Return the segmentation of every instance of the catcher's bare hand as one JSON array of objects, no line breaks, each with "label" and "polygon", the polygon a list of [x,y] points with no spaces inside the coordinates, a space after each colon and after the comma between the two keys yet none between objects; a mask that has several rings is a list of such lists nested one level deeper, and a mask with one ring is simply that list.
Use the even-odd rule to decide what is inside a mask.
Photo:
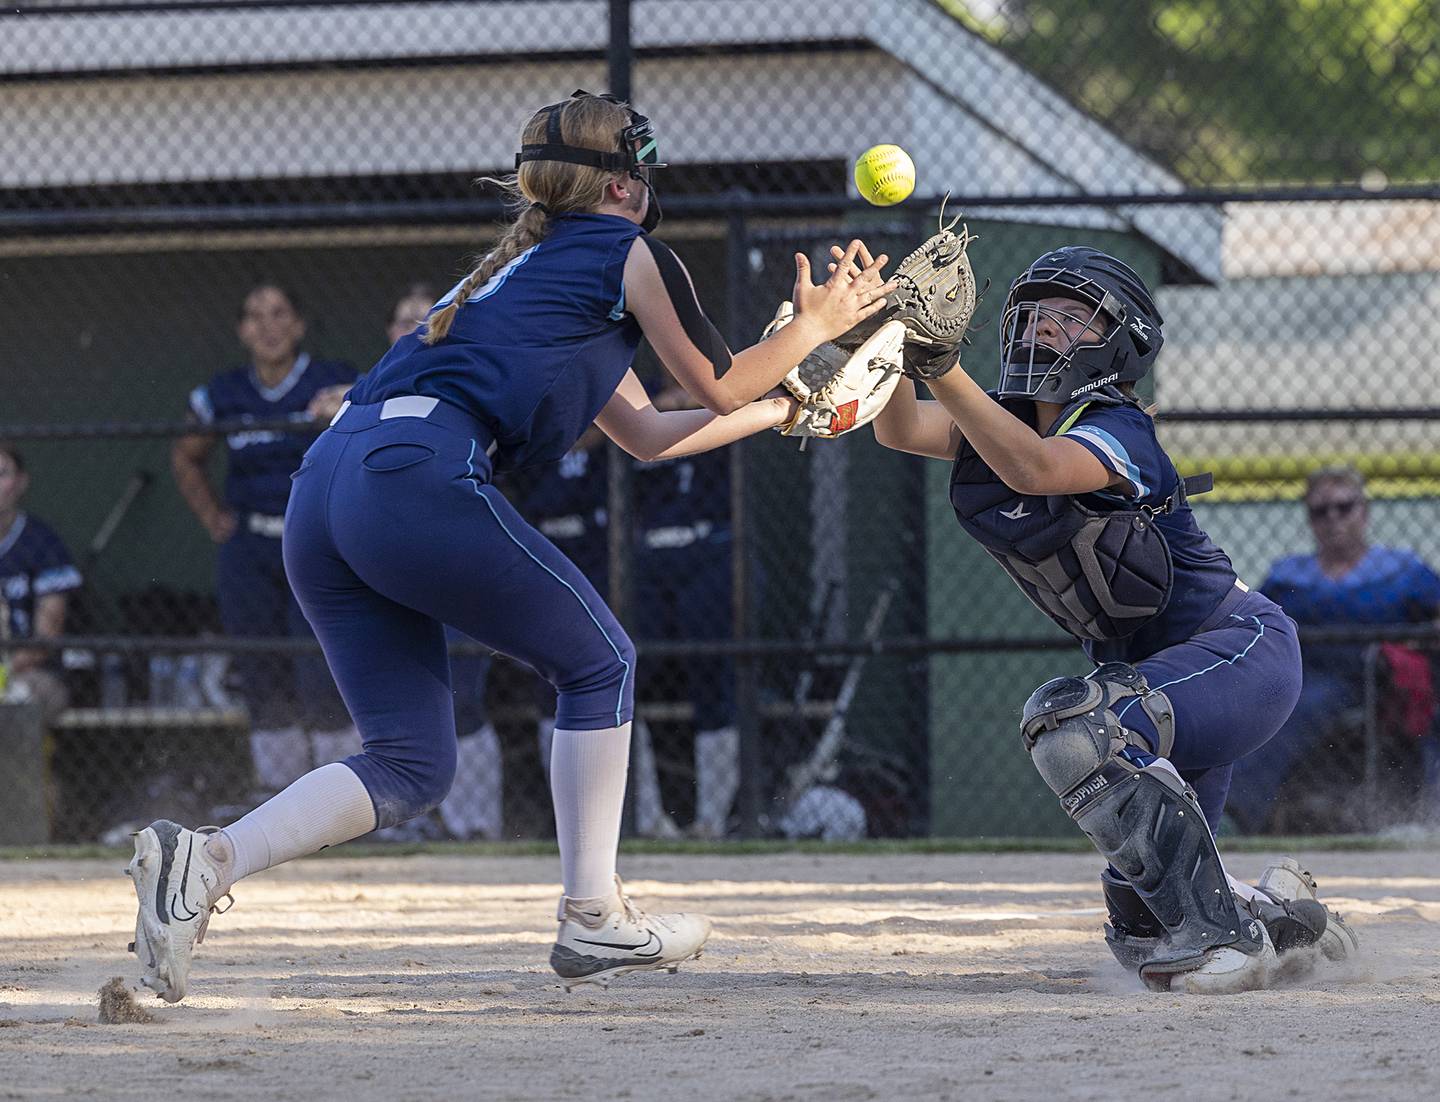
[{"label": "catcher's bare hand", "polygon": [[793,296],[797,320],[803,317],[820,341],[832,340],[883,309],[886,304],[885,296],[896,289],[897,284],[885,282],[881,272],[888,258],[884,253],[861,266],[854,264],[862,249],[867,258],[871,256],[861,240],[855,239],[840,253],[841,263],[838,270],[832,270],[825,284],[815,285],[812,281],[809,259],[802,253],[796,253],[796,278]]}]

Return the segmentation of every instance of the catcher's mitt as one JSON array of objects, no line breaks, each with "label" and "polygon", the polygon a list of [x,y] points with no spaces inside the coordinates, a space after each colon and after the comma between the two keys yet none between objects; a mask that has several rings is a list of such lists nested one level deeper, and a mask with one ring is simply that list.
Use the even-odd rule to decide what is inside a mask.
[{"label": "catcher's mitt", "polygon": [[[906,330],[899,320],[881,326],[855,349],[846,349],[831,341],[820,345],[782,379],[783,385],[800,403],[792,420],[778,430],[787,436],[832,439],[870,422],[884,408],[900,379]],[[762,336],[768,337],[794,319],[792,303],[784,302]]]},{"label": "catcher's mitt", "polygon": [[977,284],[966,251],[974,238],[963,225],[956,234],[957,217],[909,254],[889,278],[901,286],[888,296],[885,308],[837,340],[844,347],[856,347],[879,327],[893,320],[902,320],[907,331],[904,360],[904,374],[922,380],[941,377],[958,362],[958,350],[966,334],[977,303]]}]

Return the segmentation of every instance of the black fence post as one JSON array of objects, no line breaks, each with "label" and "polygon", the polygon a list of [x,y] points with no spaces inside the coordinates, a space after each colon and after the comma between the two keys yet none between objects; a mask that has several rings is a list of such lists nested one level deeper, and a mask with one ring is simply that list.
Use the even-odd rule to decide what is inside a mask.
[{"label": "black fence post", "polygon": [[[736,678],[736,720],[739,742],[739,797],[740,835],[751,839],[763,834],[764,790],[757,655],[743,650],[737,653],[733,671]],[[754,606],[749,490],[746,463],[754,442],[745,439],[730,448],[732,543],[732,635],[740,645],[755,637]],[[736,350],[750,345],[754,335],[745,331],[750,312],[746,289],[749,281],[750,247],[743,193],[737,193],[727,219],[726,283],[729,342]]]},{"label": "black fence post", "polygon": [[609,0],[609,33],[607,54],[609,89],[610,93],[627,102],[631,100],[632,90],[633,48],[631,38],[631,0]]}]

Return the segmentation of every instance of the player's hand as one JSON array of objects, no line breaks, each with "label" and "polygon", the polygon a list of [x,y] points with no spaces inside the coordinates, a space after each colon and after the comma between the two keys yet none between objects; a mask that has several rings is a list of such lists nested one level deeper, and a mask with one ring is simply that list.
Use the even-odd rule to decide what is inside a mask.
[{"label": "player's hand", "polygon": [[825,283],[817,286],[812,281],[809,260],[803,253],[796,253],[796,278],[793,296],[797,321],[804,320],[814,328],[821,341],[832,340],[885,307],[885,295],[898,288],[896,284],[884,282],[881,272],[889,257],[885,254],[873,258],[862,241],[855,239],[838,256]]},{"label": "player's hand", "polygon": [[833,260],[827,266],[827,271],[833,276],[844,264],[843,273],[845,278],[852,280],[860,276],[864,268],[876,263],[867,246],[862,241],[859,249],[855,254],[847,256],[847,250],[833,244],[829,250]]},{"label": "player's hand", "polygon": [[236,533],[238,526],[238,519],[233,511],[221,509],[215,512],[205,519],[204,524],[213,542],[217,544],[223,544],[229,541]]}]

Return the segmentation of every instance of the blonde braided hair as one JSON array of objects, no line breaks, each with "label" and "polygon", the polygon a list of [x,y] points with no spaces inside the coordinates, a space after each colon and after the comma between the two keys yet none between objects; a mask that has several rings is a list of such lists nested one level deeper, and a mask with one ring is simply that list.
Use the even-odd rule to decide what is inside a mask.
[{"label": "blonde braided hair", "polygon": [[[459,309],[496,271],[547,236],[554,216],[565,213],[593,212],[602,203],[606,186],[618,177],[615,172],[566,162],[528,161],[521,164],[517,173],[500,178],[482,178],[482,182],[494,184],[518,210],[516,218],[493,248],[465,278],[448,304],[431,315],[423,341],[430,346],[447,336]],[[592,96],[571,98],[558,108],[563,143],[608,152],[616,151],[620,131],[630,124],[629,106]],[[533,115],[522,131],[521,145],[545,142],[550,111],[545,108]]]}]

